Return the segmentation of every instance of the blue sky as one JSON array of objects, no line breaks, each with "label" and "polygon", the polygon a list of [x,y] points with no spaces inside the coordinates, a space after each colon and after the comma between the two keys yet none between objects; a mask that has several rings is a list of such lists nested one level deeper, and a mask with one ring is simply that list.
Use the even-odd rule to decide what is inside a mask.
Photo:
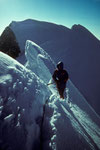
[{"label": "blue sky", "polygon": [[100,0],[0,0],[0,34],[1,34],[5,27],[9,25],[12,21],[21,21],[29,18],[38,20],[51,22],[64,25],[70,28],[74,24],[80,24],[84,26],[88,29],[99,39],[100,39]]}]

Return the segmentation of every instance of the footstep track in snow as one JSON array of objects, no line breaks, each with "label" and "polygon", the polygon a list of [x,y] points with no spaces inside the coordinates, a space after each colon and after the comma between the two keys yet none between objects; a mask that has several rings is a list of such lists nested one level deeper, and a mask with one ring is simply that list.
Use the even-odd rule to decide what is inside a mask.
[{"label": "footstep track in snow", "polygon": [[[63,101],[63,99],[60,99],[59,95],[55,87],[55,85],[50,85],[50,90],[52,91],[51,102],[50,102],[53,108],[54,106],[54,114],[52,114],[56,116],[52,116],[51,121],[53,125],[53,129],[54,127],[56,129],[54,142],[53,142],[55,146],[54,145],[53,149],[58,150],[64,150],[68,149],[73,150],[85,150],[83,149],[90,150],[99,150],[100,148],[100,132],[99,123],[100,119],[99,118],[95,113],[92,108],[88,105],[80,93],[69,84],[66,90],[66,97]],[[73,90],[73,94],[72,96],[72,92]],[[95,115],[95,119],[94,121],[94,117]]]}]

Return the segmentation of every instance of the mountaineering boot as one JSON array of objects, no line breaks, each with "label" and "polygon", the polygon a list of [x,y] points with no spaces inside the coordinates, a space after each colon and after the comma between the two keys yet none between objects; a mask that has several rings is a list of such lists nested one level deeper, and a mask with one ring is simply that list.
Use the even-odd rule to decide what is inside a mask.
[{"label": "mountaineering boot", "polygon": [[59,98],[64,99],[64,96],[62,95],[59,96],[61,97]]}]

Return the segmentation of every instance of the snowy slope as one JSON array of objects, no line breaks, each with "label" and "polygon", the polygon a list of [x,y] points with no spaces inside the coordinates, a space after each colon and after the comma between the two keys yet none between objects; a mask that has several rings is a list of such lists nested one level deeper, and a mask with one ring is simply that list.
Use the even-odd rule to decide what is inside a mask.
[{"label": "snowy slope", "polygon": [[49,53],[52,58],[56,63],[60,60],[62,60],[63,61],[70,75],[71,80],[72,80],[75,85],[80,91],[96,111],[100,114],[100,108],[99,110],[100,100],[99,102],[100,97],[100,93],[98,89],[100,88],[100,77],[99,79],[100,73],[100,58],[100,41],[89,31],[84,27],[80,25],[74,25],[70,30],[66,27],[50,23],[33,20],[29,19],[31,20],[26,20],[21,22],[17,22],[13,21],[10,25],[10,27],[14,33],[16,37],[18,43],[22,52],[19,59],[17,60],[24,64],[25,62],[24,49],[26,41],[27,40],[31,40],[36,43]]},{"label": "snowy slope", "polygon": [[48,43],[49,41],[53,41],[54,39],[54,42],[57,38],[57,36],[61,38],[62,38],[65,32],[70,32],[70,29],[67,28],[63,26],[59,26],[55,24],[46,22],[39,21],[28,19],[20,22],[12,21],[12,24],[11,22],[10,27],[14,33],[18,42],[22,52],[24,51],[26,40],[31,40],[38,44],[39,45],[40,45],[47,42]]},{"label": "snowy slope", "polygon": [[[37,148],[40,142],[40,129],[39,125],[40,121],[39,121],[42,116],[43,110],[43,106],[50,93],[49,91],[42,80],[35,74],[30,71],[25,67],[10,57],[0,52],[0,149],[4,149],[23,150],[21,149],[26,150],[24,149],[30,150],[33,148]],[[37,143],[38,145],[35,144]]]},{"label": "snowy slope", "polygon": [[[100,149],[100,119],[84,98],[75,87],[69,79],[68,83],[67,88],[66,94],[67,92],[67,97],[65,101],[62,101],[62,99],[59,99],[59,96],[54,86],[54,85],[47,87],[47,83],[51,78],[51,71],[54,67],[54,63],[48,54],[40,47],[31,41],[27,41],[25,48],[26,63],[24,66],[16,61],[10,57],[0,52],[0,148],[8,150],[9,149],[18,150],[31,150],[33,149],[40,150],[41,148],[45,150],[64,150],[68,149],[73,150],[84,150],[82,149],[92,150],[90,149],[96,150]],[[68,105],[68,99],[70,102]],[[40,123],[42,119],[42,124]],[[45,75],[45,78],[42,77]]]}]

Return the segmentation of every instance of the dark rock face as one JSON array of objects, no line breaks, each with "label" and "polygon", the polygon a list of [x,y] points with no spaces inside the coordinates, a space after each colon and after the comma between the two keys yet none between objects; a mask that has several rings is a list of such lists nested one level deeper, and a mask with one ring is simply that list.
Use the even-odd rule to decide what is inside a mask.
[{"label": "dark rock face", "polygon": [[14,58],[18,57],[20,52],[20,49],[17,42],[16,41],[15,35],[14,34],[12,30],[8,27],[6,27],[6,28],[2,34],[0,38],[0,51],[4,52],[5,53]]}]

